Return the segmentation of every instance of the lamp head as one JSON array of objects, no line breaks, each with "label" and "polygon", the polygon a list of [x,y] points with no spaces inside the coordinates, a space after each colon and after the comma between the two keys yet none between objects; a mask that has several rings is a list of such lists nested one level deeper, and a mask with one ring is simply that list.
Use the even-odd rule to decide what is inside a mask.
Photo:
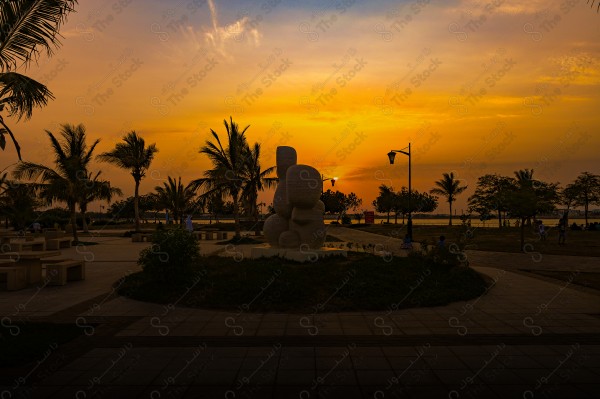
[{"label": "lamp head", "polygon": [[391,151],[387,154],[389,159],[390,164],[392,164],[393,166],[396,154],[394,151]]},{"label": "lamp head", "polygon": [[338,177],[335,177],[331,179],[332,188],[334,185],[335,187],[335,182],[337,181]]}]

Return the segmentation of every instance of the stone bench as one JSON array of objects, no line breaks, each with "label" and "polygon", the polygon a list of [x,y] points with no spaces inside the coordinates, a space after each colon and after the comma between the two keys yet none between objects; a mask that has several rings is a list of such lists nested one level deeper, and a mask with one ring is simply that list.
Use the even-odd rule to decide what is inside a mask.
[{"label": "stone bench", "polygon": [[46,249],[49,250],[55,250],[69,248],[71,247],[71,238],[69,237],[63,237],[61,238],[46,238]]},{"label": "stone bench", "polygon": [[49,282],[50,285],[64,285],[68,282],[66,281],[85,280],[85,261],[81,260],[65,259],[50,260],[52,261],[44,260],[43,264],[46,268],[46,278]]},{"label": "stone bench", "polygon": [[25,241],[13,241],[8,244],[5,244],[5,248],[12,252],[33,251],[46,251],[46,242],[43,240],[27,240]]},{"label": "stone bench", "polygon": [[8,267],[2,266],[4,267],[0,267],[0,276],[5,275],[6,289],[10,291],[26,288],[27,284],[27,269],[23,267],[17,266],[12,266]]},{"label": "stone bench", "polygon": [[216,240],[214,239],[221,240],[225,240],[229,237],[227,232],[213,231],[194,231],[193,234],[196,238],[198,240]]}]

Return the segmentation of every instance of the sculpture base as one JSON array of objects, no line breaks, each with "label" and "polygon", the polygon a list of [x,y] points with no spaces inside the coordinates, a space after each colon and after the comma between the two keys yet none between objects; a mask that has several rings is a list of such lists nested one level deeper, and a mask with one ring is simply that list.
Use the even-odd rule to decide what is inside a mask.
[{"label": "sculpture base", "polygon": [[327,248],[303,250],[302,251],[293,249],[275,248],[268,246],[266,247],[253,247],[251,250],[251,257],[252,259],[276,257],[284,258],[285,259],[300,262],[314,262],[325,257],[336,256],[340,256],[347,257],[347,250]]}]

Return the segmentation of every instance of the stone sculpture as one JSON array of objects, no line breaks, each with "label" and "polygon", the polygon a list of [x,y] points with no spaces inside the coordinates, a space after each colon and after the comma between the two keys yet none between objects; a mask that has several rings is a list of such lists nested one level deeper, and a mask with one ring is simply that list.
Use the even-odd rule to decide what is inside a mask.
[{"label": "stone sculpture", "polygon": [[322,181],[320,173],[314,168],[310,166],[297,164],[297,155],[294,148],[286,146],[279,146],[276,153],[277,174],[279,181],[274,197],[273,204],[276,213],[265,220],[263,231],[267,240],[272,247],[301,250],[306,249],[318,249],[322,247],[326,236],[326,231],[323,216],[325,207],[320,198],[322,191]]}]

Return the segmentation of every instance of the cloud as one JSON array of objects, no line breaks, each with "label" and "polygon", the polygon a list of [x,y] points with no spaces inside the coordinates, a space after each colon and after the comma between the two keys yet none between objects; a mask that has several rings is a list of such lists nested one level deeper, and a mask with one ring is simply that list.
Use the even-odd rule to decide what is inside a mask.
[{"label": "cloud", "polygon": [[211,16],[212,29],[203,33],[205,42],[216,52],[221,55],[228,58],[228,47],[231,42],[239,43],[243,42],[252,44],[256,46],[260,45],[260,40],[261,36],[257,29],[249,26],[249,18],[245,16],[228,25],[220,26],[218,20],[218,12],[215,4],[213,0],[208,0]]}]

